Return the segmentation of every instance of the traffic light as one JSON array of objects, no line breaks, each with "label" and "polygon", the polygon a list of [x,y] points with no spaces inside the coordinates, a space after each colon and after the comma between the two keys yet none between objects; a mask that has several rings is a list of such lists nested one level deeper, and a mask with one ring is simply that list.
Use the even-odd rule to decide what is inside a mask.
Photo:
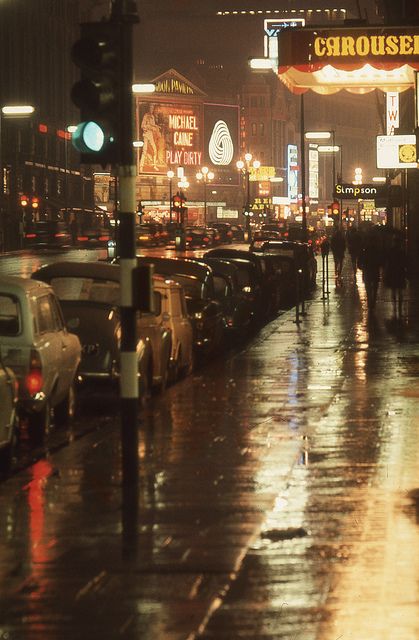
[{"label": "traffic light", "polygon": [[180,211],[181,207],[183,206],[182,203],[182,199],[179,193],[177,194],[176,194],[172,197],[172,201],[173,209],[176,211]]},{"label": "traffic light", "polygon": [[331,210],[332,216],[333,218],[338,220],[340,216],[340,206],[338,202],[334,201],[331,205]]},{"label": "traffic light", "polygon": [[121,130],[122,75],[120,70],[121,62],[121,41],[119,25],[108,21],[81,24],[81,38],[73,45],[71,53],[72,59],[81,72],[81,79],[72,87],[71,94],[72,101],[80,110],[80,122],[72,136],[73,145],[81,154],[81,162],[88,164],[100,164],[103,168],[108,164],[115,164],[119,162],[121,139],[120,128]]},{"label": "traffic light", "polygon": [[29,202],[29,198],[25,195],[21,194],[20,197],[20,206],[24,208],[28,206]]},{"label": "traffic light", "polygon": [[39,198],[34,196],[34,197],[31,198],[31,206],[33,210],[37,210],[39,207]]}]

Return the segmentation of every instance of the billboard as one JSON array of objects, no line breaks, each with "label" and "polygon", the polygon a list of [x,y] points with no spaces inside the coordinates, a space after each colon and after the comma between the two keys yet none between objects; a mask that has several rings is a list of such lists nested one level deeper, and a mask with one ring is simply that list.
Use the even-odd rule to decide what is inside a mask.
[{"label": "billboard", "polygon": [[235,162],[239,156],[239,107],[235,105],[216,104],[204,103],[204,110],[203,160],[202,164],[208,166],[215,176],[213,183],[221,185],[238,185],[239,176]]},{"label": "billboard", "polygon": [[202,108],[199,104],[175,102],[142,102],[138,99],[136,113],[137,140],[143,140],[143,145],[138,154],[138,173],[155,174],[166,174],[168,170],[180,166],[184,167],[186,174],[197,171],[203,164],[202,143]]},{"label": "billboard", "polygon": [[298,201],[298,150],[297,145],[292,144],[288,144],[287,149],[287,167],[288,197],[290,201],[294,203]]},{"label": "billboard", "polygon": [[416,135],[393,135],[385,136],[381,135],[377,136],[377,168],[387,169],[390,168],[417,168],[416,155]]}]

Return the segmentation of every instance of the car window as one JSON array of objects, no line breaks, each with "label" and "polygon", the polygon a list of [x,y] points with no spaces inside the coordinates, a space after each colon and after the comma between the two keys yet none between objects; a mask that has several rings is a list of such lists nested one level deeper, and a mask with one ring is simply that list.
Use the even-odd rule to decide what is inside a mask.
[{"label": "car window", "polygon": [[185,292],[185,296],[191,298],[202,298],[203,288],[202,282],[194,276],[190,276],[179,274],[177,274],[170,277],[183,286]]},{"label": "car window", "polygon": [[12,295],[1,293],[0,296],[0,335],[5,336],[13,336],[18,335],[21,331],[21,315],[20,306],[17,298]]},{"label": "car window", "polygon": [[162,297],[160,292],[154,291],[154,312],[156,316],[157,316],[161,315],[162,309]]},{"label": "car window", "polygon": [[61,310],[58,303],[57,299],[53,296],[50,295],[50,301],[53,318],[56,330],[61,331],[64,329],[64,322]]},{"label": "car window", "polygon": [[52,279],[51,284],[56,294],[60,300],[87,300],[93,302],[102,302],[115,305],[119,304],[120,293],[120,286],[118,282],[103,280],[94,280],[93,278],[77,277],[57,277]]},{"label": "car window", "polygon": [[55,330],[55,325],[53,312],[51,303],[51,299],[49,295],[45,295],[40,297],[36,300],[36,312],[38,331],[40,333],[50,332]]},{"label": "car window", "polygon": [[217,300],[223,299],[227,295],[228,291],[228,281],[223,277],[218,275],[214,275],[214,282],[215,296]]}]

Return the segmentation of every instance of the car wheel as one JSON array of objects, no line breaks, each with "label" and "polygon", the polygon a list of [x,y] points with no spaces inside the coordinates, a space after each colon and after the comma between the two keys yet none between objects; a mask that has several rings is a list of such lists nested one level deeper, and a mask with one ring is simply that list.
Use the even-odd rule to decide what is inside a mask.
[{"label": "car wheel", "polygon": [[54,416],[56,423],[64,426],[68,425],[70,421],[74,418],[76,411],[76,392],[74,382],[70,387],[67,395],[65,399],[55,407],[54,412]]},{"label": "car wheel", "polygon": [[28,430],[30,439],[37,444],[42,443],[50,428],[51,420],[51,410],[49,401],[47,401],[41,411],[34,413],[30,413],[27,415],[28,421]]},{"label": "car wheel", "polygon": [[0,471],[7,474],[10,470],[15,452],[17,445],[17,441],[18,419],[16,415],[12,429],[12,434],[10,442],[4,447],[0,451]]}]

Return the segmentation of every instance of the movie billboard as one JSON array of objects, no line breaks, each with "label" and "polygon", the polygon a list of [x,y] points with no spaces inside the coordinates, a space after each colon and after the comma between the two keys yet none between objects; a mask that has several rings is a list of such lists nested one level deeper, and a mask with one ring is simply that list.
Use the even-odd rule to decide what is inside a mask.
[{"label": "movie billboard", "polygon": [[143,102],[137,101],[137,139],[144,143],[138,154],[138,173],[147,174],[166,174],[169,169],[174,169],[179,166],[184,167],[186,173],[196,172],[203,165],[202,142],[202,105],[173,102]]},{"label": "movie billboard", "polygon": [[214,183],[220,185],[237,185],[239,178],[236,162],[239,158],[239,107],[234,105],[214,104],[204,103],[204,132],[203,155],[203,164],[209,168],[214,174]]}]

